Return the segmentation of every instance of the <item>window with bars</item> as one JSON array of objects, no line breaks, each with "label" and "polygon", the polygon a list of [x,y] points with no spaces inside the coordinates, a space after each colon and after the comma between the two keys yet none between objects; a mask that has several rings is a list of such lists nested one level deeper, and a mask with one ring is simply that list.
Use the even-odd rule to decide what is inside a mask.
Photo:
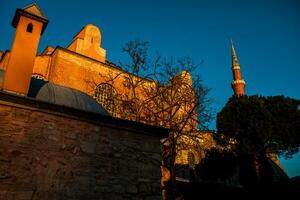
[{"label": "window with bars", "polygon": [[115,116],[116,112],[115,100],[116,92],[114,88],[109,84],[105,83],[102,83],[97,86],[95,90],[95,94],[94,97],[99,104],[100,104],[109,112],[114,116]]}]

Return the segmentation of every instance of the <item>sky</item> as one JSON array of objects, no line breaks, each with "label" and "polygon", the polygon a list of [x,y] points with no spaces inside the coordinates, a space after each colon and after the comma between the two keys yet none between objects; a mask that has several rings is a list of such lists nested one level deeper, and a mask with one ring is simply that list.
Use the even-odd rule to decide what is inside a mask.
[{"label": "sky", "polygon": [[[300,99],[300,36],[300,0],[294,0],[194,0],[83,0],[35,0],[37,4],[50,21],[39,43],[39,53],[48,45],[55,47],[59,46],[66,47],[72,42],[72,38],[87,24],[91,23],[99,27],[102,33],[102,46],[107,52],[107,59],[115,63],[127,59],[121,50],[126,42],[137,39],[148,41],[150,45],[150,53],[157,51],[164,56],[177,58],[188,56],[192,58],[195,63],[201,63],[196,73],[201,76],[205,85],[211,89],[210,97],[214,99],[213,108],[216,113],[223,107],[228,99],[233,93],[230,84],[232,80],[230,40],[232,37],[241,68],[243,77],[246,82],[246,95],[252,95],[257,94],[266,96],[283,95]],[[16,8],[22,8],[32,3],[32,0],[0,0],[0,50],[4,51],[11,48],[14,32],[11,22]],[[290,177],[300,175],[300,153],[289,160],[280,159]],[[216,129],[214,120],[210,125],[210,129]]]}]

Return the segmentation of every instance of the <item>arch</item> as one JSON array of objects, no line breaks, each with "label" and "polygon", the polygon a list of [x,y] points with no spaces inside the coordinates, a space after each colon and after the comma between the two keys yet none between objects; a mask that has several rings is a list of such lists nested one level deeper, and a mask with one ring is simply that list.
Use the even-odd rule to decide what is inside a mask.
[{"label": "arch", "polygon": [[33,24],[31,23],[30,22],[27,26],[27,27],[26,31],[30,33],[34,32],[33,31]]},{"label": "arch", "polygon": [[37,79],[47,81],[47,79],[42,75],[37,73],[34,73],[33,75],[32,73],[32,77]]},{"label": "arch", "polygon": [[109,112],[114,116],[116,115],[116,107],[115,103],[116,103],[115,99],[116,95],[116,92],[112,85],[111,85],[107,83],[102,83],[98,85],[95,90],[94,99],[100,104]]},{"label": "arch", "polygon": [[91,39],[91,43],[99,47],[101,46],[101,33],[98,27],[89,24],[89,25],[86,26],[86,30],[85,35],[86,38],[90,38]]}]

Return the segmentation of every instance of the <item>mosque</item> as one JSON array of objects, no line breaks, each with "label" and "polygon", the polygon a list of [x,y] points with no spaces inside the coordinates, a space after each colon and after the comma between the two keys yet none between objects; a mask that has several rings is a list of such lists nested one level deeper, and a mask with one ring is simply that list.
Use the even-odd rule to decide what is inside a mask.
[{"label": "mosque", "polygon": [[[101,31],[95,25],[89,24],[82,28],[74,37],[68,48],[47,46],[41,54],[37,53],[40,38],[46,29],[49,21],[36,4],[32,4],[22,9],[17,9],[12,21],[12,26],[16,29],[11,49],[5,52],[0,51],[0,176],[0,199],[78,199],[95,199],[102,195],[104,199],[118,198],[137,199],[161,199],[160,189],[161,173],[160,165],[161,155],[161,139],[166,137],[169,133],[168,129],[154,126],[150,123],[140,123],[150,120],[144,116],[137,122],[131,119],[125,106],[116,100],[120,95],[123,99],[130,91],[124,86],[124,82],[130,75],[135,82],[142,79],[131,74],[106,59],[106,50],[101,46],[102,36]],[[233,80],[231,85],[236,96],[244,95],[245,82],[242,78],[241,71],[234,48],[231,42]],[[184,164],[189,163],[191,154],[187,151],[182,151],[176,162]],[[184,76],[185,84],[192,85],[192,77],[184,71],[179,75]],[[152,80],[143,79],[146,88],[151,88],[157,83]],[[145,92],[139,87],[137,96],[142,100]],[[196,159],[201,156],[194,155],[195,162],[200,163]]]},{"label": "mosque", "polygon": [[[32,4],[24,8],[17,10],[12,22],[12,26],[16,29],[14,38],[11,50],[1,53],[0,68],[0,87],[4,91],[18,95],[30,97],[55,104],[61,105],[112,116],[123,119],[131,120],[154,125],[161,125],[154,116],[159,116],[153,114],[153,104],[149,103],[145,107],[152,108],[146,111],[144,109],[138,120],[132,116],[132,110],[128,104],[134,99],[145,100],[149,91],[156,86],[157,82],[153,80],[141,78],[129,73],[106,59],[106,50],[101,47],[102,36],[99,28],[94,25],[89,24],[82,28],[74,37],[70,45],[66,48],[58,46],[54,47],[48,46],[42,53],[37,55],[37,50],[40,38],[48,25],[48,20],[36,4]],[[191,154],[187,150],[182,150],[177,158],[180,163],[188,163],[188,153],[198,163],[201,156],[201,152]],[[180,74],[184,80],[183,87],[187,88],[192,88],[192,79],[189,73],[184,71]],[[131,89],[125,86],[128,79],[139,82],[133,96]],[[191,122],[193,129],[197,130],[197,123]],[[182,105],[178,113],[184,113],[185,109]],[[188,89],[185,89],[186,93],[180,96],[193,96],[187,93]],[[178,114],[179,117],[185,115],[183,114]]]}]

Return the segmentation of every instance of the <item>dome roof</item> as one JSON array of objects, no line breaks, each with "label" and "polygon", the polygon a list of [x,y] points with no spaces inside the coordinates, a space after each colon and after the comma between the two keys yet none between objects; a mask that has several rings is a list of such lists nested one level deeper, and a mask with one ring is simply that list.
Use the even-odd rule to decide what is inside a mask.
[{"label": "dome roof", "polygon": [[96,100],[84,93],[78,90],[53,84],[48,82],[48,83],[44,84],[37,93],[37,94],[35,98],[44,101],[54,104],[60,105],[90,112],[92,112],[104,115],[109,115],[109,113],[99,104],[98,104]]}]

